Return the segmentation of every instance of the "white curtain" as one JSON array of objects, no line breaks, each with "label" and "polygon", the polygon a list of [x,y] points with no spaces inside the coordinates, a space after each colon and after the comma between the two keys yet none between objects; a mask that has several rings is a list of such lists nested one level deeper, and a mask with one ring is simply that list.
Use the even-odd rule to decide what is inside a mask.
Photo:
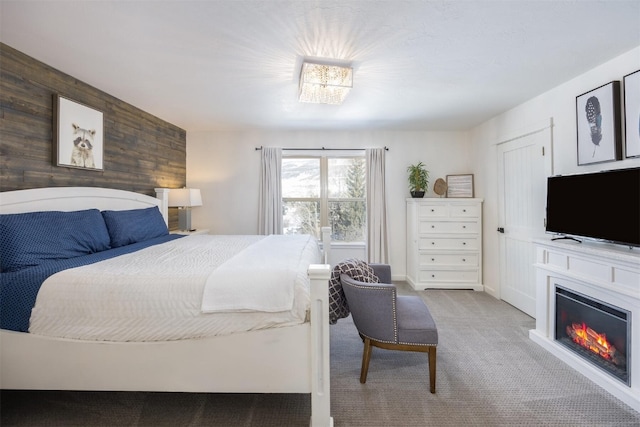
[{"label": "white curtain", "polygon": [[282,149],[278,147],[262,147],[261,154],[261,169],[259,199],[259,234],[263,235],[276,234],[282,234],[283,230],[282,205],[281,172]]},{"label": "white curtain", "polygon": [[366,149],[367,191],[367,254],[369,262],[384,263],[388,263],[387,215],[386,202],[385,177],[385,154],[386,150],[384,148]]}]

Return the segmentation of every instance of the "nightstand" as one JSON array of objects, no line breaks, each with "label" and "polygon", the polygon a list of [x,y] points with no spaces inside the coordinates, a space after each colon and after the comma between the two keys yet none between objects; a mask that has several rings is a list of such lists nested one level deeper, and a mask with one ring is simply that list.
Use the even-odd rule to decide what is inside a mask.
[{"label": "nightstand", "polygon": [[170,234],[191,235],[196,235],[209,234],[209,229],[197,229],[195,230],[190,231],[176,230],[170,231]]}]

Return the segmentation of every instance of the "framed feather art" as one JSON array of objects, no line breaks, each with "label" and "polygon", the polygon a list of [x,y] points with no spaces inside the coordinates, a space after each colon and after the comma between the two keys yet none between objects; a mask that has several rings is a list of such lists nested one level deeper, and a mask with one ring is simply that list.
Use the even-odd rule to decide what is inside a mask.
[{"label": "framed feather art", "polygon": [[584,165],[612,161],[621,159],[621,143],[622,139],[621,120],[620,81],[613,81],[576,97],[577,148],[577,155],[578,165]]}]

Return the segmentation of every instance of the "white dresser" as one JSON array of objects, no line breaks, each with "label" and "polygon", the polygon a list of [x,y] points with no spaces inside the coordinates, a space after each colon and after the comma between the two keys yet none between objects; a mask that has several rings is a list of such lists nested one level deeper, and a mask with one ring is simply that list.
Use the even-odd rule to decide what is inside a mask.
[{"label": "white dresser", "polygon": [[412,198],[407,200],[407,281],[416,291],[429,288],[446,289],[470,289],[482,291],[482,199],[474,198],[457,199],[447,198],[426,198],[420,199]]}]

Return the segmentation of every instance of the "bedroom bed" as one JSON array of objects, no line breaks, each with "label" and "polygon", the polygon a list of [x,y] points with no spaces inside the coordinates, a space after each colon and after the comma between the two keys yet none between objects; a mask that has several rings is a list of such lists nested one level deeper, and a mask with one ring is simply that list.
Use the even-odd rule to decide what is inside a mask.
[{"label": "bedroom bed", "polygon": [[[76,223],[85,224],[85,211],[104,218],[111,245],[103,252],[92,236],[90,254],[79,258],[92,257],[119,250],[124,252],[78,265],[55,267],[38,290],[37,302],[25,321],[24,309],[18,311],[0,332],[0,385],[1,389],[261,393],[309,393],[311,397],[311,426],[333,426],[330,409],[328,282],[331,268],[326,264],[329,230],[323,229],[323,253],[319,252],[317,241],[298,238],[296,247],[290,246],[283,236],[209,236],[145,235],[142,227],[130,228],[143,218],[144,224],[163,223],[166,230],[168,189],[156,189],[157,198],[121,190],[87,187],[57,187],[14,191],[0,193],[0,215],[45,211],[52,215],[59,211],[83,217]],[[4,281],[30,269],[19,264],[7,266],[12,255],[2,260]],[[126,319],[133,310],[152,310],[169,314],[169,322],[160,317]],[[77,314],[94,320],[114,313],[117,317],[83,327],[76,326],[85,321],[71,316]],[[296,279],[289,291],[278,291],[274,287],[286,278]],[[256,272],[260,275],[260,288],[252,288]],[[60,308],[66,300],[75,300],[73,308]],[[284,273],[267,267],[282,264]],[[32,234],[32,240],[42,239],[42,232]],[[238,294],[246,295],[242,303],[235,302]],[[231,287],[221,286],[231,279]],[[276,253],[289,254],[275,259]],[[218,249],[222,239],[225,249]],[[100,234],[92,228],[89,234]]]}]

